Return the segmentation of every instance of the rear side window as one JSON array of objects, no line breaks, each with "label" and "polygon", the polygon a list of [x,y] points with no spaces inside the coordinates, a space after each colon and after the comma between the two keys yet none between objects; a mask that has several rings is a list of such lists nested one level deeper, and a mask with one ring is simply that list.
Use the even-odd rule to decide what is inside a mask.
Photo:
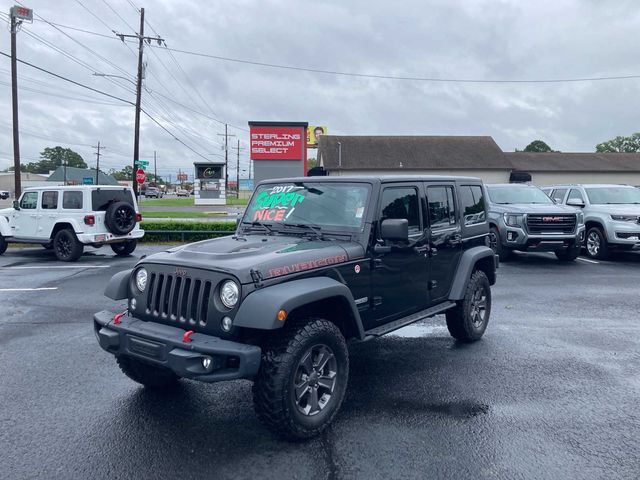
[{"label": "rear side window", "polygon": [[562,203],[564,199],[564,197],[567,191],[567,189],[554,189],[550,197],[558,203]]},{"label": "rear side window", "polygon": [[131,191],[127,189],[118,190],[112,189],[101,189],[92,191],[92,211],[106,211],[111,204],[117,202],[126,202],[134,206],[134,201]]},{"label": "rear side window", "polygon": [[407,219],[409,224],[409,235],[414,234],[421,233],[420,216],[418,196],[417,188],[388,188],[383,191],[381,205],[381,221],[387,219]]},{"label": "rear side window", "polygon": [[83,193],[80,191],[63,191],[63,209],[83,209]]},{"label": "rear side window", "polygon": [[41,206],[42,209],[57,209],[58,203],[58,191],[44,191],[42,195]]},{"label": "rear side window", "polygon": [[20,209],[36,209],[37,205],[38,196],[38,192],[26,192],[23,196],[20,202]]},{"label": "rear side window", "polygon": [[462,209],[465,226],[480,224],[485,222],[486,218],[483,194],[481,187],[476,185],[464,185],[459,188],[460,196],[460,208]]},{"label": "rear side window", "polygon": [[441,228],[455,225],[456,221],[455,203],[453,199],[453,188],[449,186],[431,186],[427,188],[427,194],[430,224],[432,228]]}]

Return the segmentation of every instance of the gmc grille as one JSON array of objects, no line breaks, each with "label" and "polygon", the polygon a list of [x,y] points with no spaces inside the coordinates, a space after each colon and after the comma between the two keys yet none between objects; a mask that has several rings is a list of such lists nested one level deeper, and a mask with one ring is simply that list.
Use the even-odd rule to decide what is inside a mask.
[{"label": "gmc grille", "polygon": [[159,273],[151,273],[147,298],[146,313],[156,318],[172,321],[181,324],[193,326],[206,327],[207,315],[212,288],[212,282],[193,278]]},{"label": "gmc grille", "polygon": [[551,234],[555,233],[570,234],[575,232],[576,224],[576,214],[543,214],[541,215],[537,214],[531,215],[530,213],[527,217],[527,227],[530,234]]}]

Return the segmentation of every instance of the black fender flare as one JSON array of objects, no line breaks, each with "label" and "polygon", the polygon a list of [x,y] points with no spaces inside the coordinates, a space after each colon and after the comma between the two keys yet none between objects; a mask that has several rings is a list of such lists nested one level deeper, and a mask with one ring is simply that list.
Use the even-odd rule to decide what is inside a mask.
[{"label": "black fender flare", "polygon": [[456,301],[464,299],[466,289],[472,273],[477,263],[481,261],[484,261],[490,270],[488,275],[491,286],[495,283],[497,263],[495,254],[489,247],[483,246],[478,246],[464,251],[459,262],[452,285],[449,296],[449,300]]},{"label": "black fender flare", "polygon": [[129,295],[129,286],[131,274],[134,269],[130,269],[116,273],[109,281],[105,289],[104,295],[110,299],[117,300],[127,299]]},{"label": "black fender flare", "polygon": [[286,321],[279,321],[276,316],[281,309],[288,313],[307,304],[335,297],[342,298],[350,307],[350,315],[355,323],[358,338],[364,339],[364,330],[361,318],[350,290],[347,286],[329,277],[314,277],[290,281],[272,286],[262,288],[251,293],[244,299],[233,321],[234,326],[265,330],[273,330],[281,328],[285,325]]}]

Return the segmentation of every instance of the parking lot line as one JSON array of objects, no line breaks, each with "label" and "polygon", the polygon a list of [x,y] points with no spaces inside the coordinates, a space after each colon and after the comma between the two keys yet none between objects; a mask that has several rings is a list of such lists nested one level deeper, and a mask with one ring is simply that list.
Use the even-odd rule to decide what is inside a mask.
[{"label": "parking lot line", "polygon": [[67,269],[90,268],[109,268],[111,265],[41,265],[39,266],[0,266],[0,269]]},{"label": "parking lot line", "polygon": [[0,292],[17,292],[36,291],[45,291],[56,290],[59,288],[57,287],[39,287],[37,288],[0,288]]},{"label": "parking lot line", "polygon": [[579,257],[576,259],[585,262],[594,264],[598,264],[602,262],[592,260]]}]

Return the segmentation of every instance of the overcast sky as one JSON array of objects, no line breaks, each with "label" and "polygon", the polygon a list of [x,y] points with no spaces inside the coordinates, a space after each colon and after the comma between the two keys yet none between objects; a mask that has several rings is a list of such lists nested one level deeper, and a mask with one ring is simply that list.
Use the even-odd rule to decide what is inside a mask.
[{"label": "overcast sky", "polygon": [[[145,7],[145,34],[161,34],[169,47],[237,59],[326,70],[397,76],[493,80],[547,79],[634,75],[640,72],[634,61],[640,14],[636,1],[527,1],[417,0],[397,2],[363,0],[310,2],[263,0],[258,1],[100,0],[33,0],[23,4],[47,21],[100,33],[108,38],[64,28],[58,30],[40,19],[24,26],[18,36],[18,58],[132,102],[136,99],[129,81],[94,77],[93,72],[126,76],[134,82],[137,62],[136,45],[124,45],[110,30],[131,34],[139,29],[139,16],[134,7]],[[534,139],[544,139],[552,148],[564,151],[593,151],[596,144],[611,137],[640,131],[639,80],[514,84],[442,83],[349,77],[270,68],[201,57],[149,47],[145,49],[147,68],[142,107],[189,147],[209,159],[220,158],[224,121],[241,128],[229,127],[233,147],[241,139],[241,168],[247,169],[248,120],[304,121],[328,126],[329,134],[380,135],[491,135],[504,150],[521,149]],[[53,78],[26,65],[19,65],[21,148],[23,162],[36,161],[44,146],[65,145],[79,152],[92,167],[95,163],[92,146],[99,140],[106,148],[101,166],[120,169],[132,158],[134,107]],[[150,159],[157,150],[159,174],[175,176],[179,168],[192,172],[192,163],[203,160],[143,115],[141,131],[141,158]],[[12,164],[10,61],[0,56],[0,170]],[[9,53],[9,30],[3,29],[0,51]],[[7,13],[13,2],[3,2],[0,11]],[[0,15],[0,25],[6,26],[7,15]]]}]

